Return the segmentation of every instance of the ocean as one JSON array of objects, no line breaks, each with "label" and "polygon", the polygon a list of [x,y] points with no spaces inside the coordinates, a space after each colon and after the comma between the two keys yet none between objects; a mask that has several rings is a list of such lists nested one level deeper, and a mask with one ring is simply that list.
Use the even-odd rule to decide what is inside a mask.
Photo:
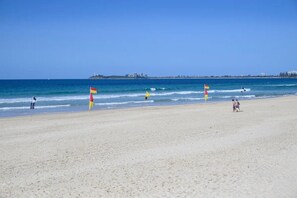
[{"label": "ocean", "polygon": [[[209,78],[207,79],[123,79],[116,80],[114,79],[88,80],[84,80],[80,79],[76,80],[0,80],[0,117],[8,117],[57,112],[67,112],[88,111],[89,97],[89,88],[93,87],[98,90],[98,94],[94,95],[94,100],[95,104],[92,110],[111,109],[147,106],[176,105],[183,104],[204,103],[204,84],[209,85],[210,89],[208,90],[209,96],[207,103],[225,101],[230,101],[234,98],[241,100],[247,100],[261,98],[266,98],[297,94],[297,78],[269,78],[227,79],[219,79]],[[30,110],[30,103],[33,96],[37,99],[35,110]],[[144,100],[144,96],[147,90],[151,95],[148,100]]]}]

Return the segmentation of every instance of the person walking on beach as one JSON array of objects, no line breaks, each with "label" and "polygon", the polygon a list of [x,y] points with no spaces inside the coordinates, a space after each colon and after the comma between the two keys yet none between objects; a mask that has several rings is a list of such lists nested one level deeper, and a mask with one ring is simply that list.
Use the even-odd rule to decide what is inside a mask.
[{"label": "person walking on beach", "polygon": [[240,102],[238,100],[237,98],[235,104],[236,102],[236,106],[235,107],[237,112],[240,111]]},{"label": "person walking on beach", "polygon": [[33,97],[30,105],[30,109],[34,109],[35,107],[36,99],[34,95]]},{"label": "person walking on beach", "polygon": [[234,113],[236,109],[236,102],[233,98],[232,100],[233,110]]}]

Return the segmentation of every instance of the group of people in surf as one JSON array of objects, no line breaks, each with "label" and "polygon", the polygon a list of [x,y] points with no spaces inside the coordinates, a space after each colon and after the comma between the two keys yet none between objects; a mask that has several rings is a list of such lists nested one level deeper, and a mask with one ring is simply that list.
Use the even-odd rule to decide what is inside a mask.
[{"label": "group of people in surf", "polygon": [[[233,112],[235,112],[236,110],[236,112],[240,111],[240,104],[238,100],[239,99],[232,99],[233,105]],[[30,109],[35,109],[35,104],[37,100],[35,96],[34,95],[30,104]],[[144,99],[146,100],[150,97],[150,93],[148,92],[146,92]],[[245,89],[243,88],[241,89],[245,91]]]}]

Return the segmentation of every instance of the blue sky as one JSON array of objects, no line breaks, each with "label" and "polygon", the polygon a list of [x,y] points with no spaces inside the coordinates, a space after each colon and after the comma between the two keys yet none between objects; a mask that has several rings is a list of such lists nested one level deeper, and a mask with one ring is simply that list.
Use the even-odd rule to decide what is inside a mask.
[{"label": "blue sky", "polygon": [[78,0],[64,0],[59,1],[51,0],[0,0],[0,79],[33,78],[87,78],[94,73],[98,73],[106,75],[115,74],[119,75],[128,73],[143,72],[152,76],[183,75],[237,75],[258,74],[264,72],[268,74],[277,74],[282,71],[297,70],[297,0],[273,0],[267,1],[255,0],[201,1],[195,0],[171,1],[152,0],[148,1],[132,0],[119,1],[107,0],[88,1]]}]

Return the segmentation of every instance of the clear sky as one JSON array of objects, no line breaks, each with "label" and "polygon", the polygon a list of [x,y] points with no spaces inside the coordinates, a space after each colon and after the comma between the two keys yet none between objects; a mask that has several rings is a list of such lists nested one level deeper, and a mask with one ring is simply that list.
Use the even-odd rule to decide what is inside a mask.
[{"label": "clear sky", "polygon": [[142,72],[152,76],[177,75],[227,75],[259,74],[263,72],[270,74],[277,74],[282,71],[297,70],[297,0],[212,0],[208,1],[190,0],[117,0],[35,0],[0,0],[0,79],[31,78],[87,78],[94,73],[107,75],[114,74],[118,75],[137,72]]}]

